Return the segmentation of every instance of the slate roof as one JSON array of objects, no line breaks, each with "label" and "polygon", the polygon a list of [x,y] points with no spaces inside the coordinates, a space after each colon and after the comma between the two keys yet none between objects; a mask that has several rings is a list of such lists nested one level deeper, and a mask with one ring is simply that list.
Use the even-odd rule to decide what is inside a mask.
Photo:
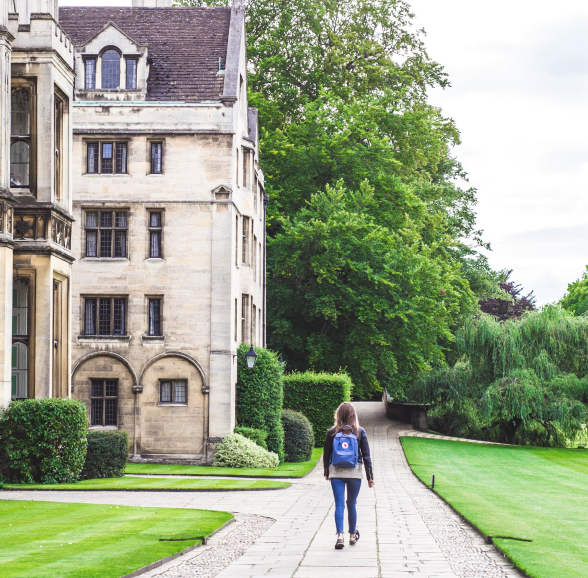
[{"label": "slate roof", "polygon": [[219,69],[219,58],[221,58],[221,68],[225,69],[231,12],[230,8],[138,8],[62,7],[59,11],[60,24],[76,45],[82,44],[99,32],[111,21],[139,44],[148,44],[148,54],[151,66],[148,82],[147,101],[181,101],[192,102],[218,100],[223,90],[223,76],[217,74]]}]

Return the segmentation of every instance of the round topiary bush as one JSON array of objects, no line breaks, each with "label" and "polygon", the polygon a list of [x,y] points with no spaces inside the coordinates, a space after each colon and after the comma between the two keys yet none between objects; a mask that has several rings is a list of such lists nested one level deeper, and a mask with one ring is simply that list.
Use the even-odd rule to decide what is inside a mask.
[{"label": "round topiary bush", "polygon": [[20,483],[70,483],[78,480],[85,461],[87,446],[86,432],[88,423],[85,406],[80,402],[69,399],[49,398],[45,399],[29,399],[13,402],[2,413],[0,421],[0,441],[3,457],[7,465],[2,474],[9,481]]},{"label": "round topiary bush", "polygon": [[285,460],[288,462],[298,462],[309,461],[312,456],[312,452],[314,445],[314,436],[311,423],[302,413],[286,409],[282,413],[282,423],[284,431],[284,442]]},{"label": "round topiary bush", "polygon": [[239,434],[231,434],[222,439],[221,443],[217,446],[214,460],[212,465],[218,467],[253,468],[276,468],[279,464],[279,458],[277,454],[265,450],[252,441]]},{"label": "round topiary bush", "polygon": [[236,426],[233,433],[241,435],[252,441],[262,448],[268,450],[266,441],[268,434],[264,430],[248,427]]},{"label": "round topiary bush", "polygon": [[123,431],[88,431],[87,436],[88,444],[85,463],[80,478],[86,479],[122,477],[127,461],[129,448],[128,437],[127,433]]}]

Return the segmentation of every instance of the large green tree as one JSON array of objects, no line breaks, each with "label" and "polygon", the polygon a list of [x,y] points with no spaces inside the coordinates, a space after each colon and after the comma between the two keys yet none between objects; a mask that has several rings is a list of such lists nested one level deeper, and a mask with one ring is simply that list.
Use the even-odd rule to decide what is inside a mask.
[{"label": "large green tree", "polygon": [[[284,352],[290,368],[335,370],[345,366],[355,379],[355,393],[366,395],[392,383],[397,386],[427,367],[444,363],[445,356],[452,353],[453,331],[474,304],[468,282],[479,297],[497,292],[497,277],[477,250],[483,244],[475,223],[475,190],[457,185],[467,180],[460,164],[452,155],[452,147],[459,143],[459,133],[452,120],[427,102],[427,90],[434,86],[448,87],[448,80],[441,66],[429,58],[424,45],[424,32],[416,28],[408,2],[401,0],[246,0],[246,8],[249,103],[260,110],[261,161],[266,175],[266,191],[270,197],[267,225],[271,239],[268,260],[268,345]],[[339,267],[337,251],[351,248],[361,255],[360,244],[373,242],[366,231],[370,228],[399,246],[409,233],[410,259],[421,259],[433,271],[437,289],[407,303],[401,290],[390,292],[382,302],[382,283],[362,277],[361,298],[372,305],[379,302],[381,314],[372,320],[356,299],[356,264]],[[332,220],[313,221],[313,212],[335,202],[332,191],[337,191],[336,203],[355,216],[350,226],[362,219],[362,235],[349,235]],[[398,252],[377,245],[376,263],[387,257],[398,288],[406,289],[417,285],[412,268],[399,266]],[[322,246],[330,250],[321,256],[321,273],[308,263],[317,258],[306,227],[320,225]],[[230,5],[230,0],[181,0],[182,5]],[[337,297],[323,293],[327,287],[338,290]],[[365,204],[358,206],[358,194],[366,194]],[[349,293],[350,302],[345,304],[342,294]],[[345,221],[334,205],[330,209]]]},{"label": "large green tree", "polygon": [[572,283],[568,284],[567,292],[561,300],[560,305],[565,309],[571,312],[575,315],[584,315],[588,309],[588,265],[581,278],[578,279]]}]

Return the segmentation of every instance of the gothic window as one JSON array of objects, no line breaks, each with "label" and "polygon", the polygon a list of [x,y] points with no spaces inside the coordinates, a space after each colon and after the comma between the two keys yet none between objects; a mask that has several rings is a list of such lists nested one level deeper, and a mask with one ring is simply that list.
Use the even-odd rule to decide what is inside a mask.
[{"label": "gothic window", "polygon": [[28,335],[29,286],[27,281],[18,279],[13,282],[12,337],[12,369],[11,374],[12,386],[11,397],[14,399],[23,399],[28,397],[28,351],[29,339]]},{"label": "gothic window", "polygon": [[187,404],[187,384],[186,380],[160,380],[160,403],[176,403]]},{"label": "gothic window", "polygon": [[128,144],[125,142],[89,142],[87,145],[87,157],[86,172],[89,174],[128,174],[127,162],[128,154]]},{"label": "gothic window", "polygon": [[149,319],[148,336],[162,336],[161,309],[161,298],[149,298]]},{"label": "gothic window", "polygon": [[149,215],[149,258],[163,258],[162,249],[162,212],[151,212]]},{"label": "gothic window", "polygon": [[126,323],[126,319],[127,299],[118,297],[86,297],[84,304],[84,335],[115,336],[125,335]]},{"label": "gothic window", "polygon": [[137,59],[126,59],[126,89],[137,89]]},{"label": "gothic window", "polygon": [[85,84],[85,89],[96,89],[96,61],[95,57],[90,59],[84,59]]},{"label": "gothic window", "polygon": [[10,161],[10,183],[11,187],[30,187],[30,161],[31,131],[31,92],[25,88],[18,88],[12,92],[11,99],[11,138]]},{"label": "gothic window", "polygon": [[91,379],[91,426],[117,426],[117,409],[118,383],[117,379],[108,380],[100,379]]},{"label": "gothic window", "polygon": [[85,215],[86,219],[85,234],[86,232],[86,246],[85,257],[113,258],[127,258],[127,236],[128,224],[126,211],[87,211]]},{"label": "gothic window", "polygon": [[162,142],[151,142],[151,153],[150,157],[151,165],[151,174],[162,174]]},{"label": "gothic window", "polygon": [[115,50],[109,48],[102,56],[102,89],[116,89],[120,87],[120,54]]}]

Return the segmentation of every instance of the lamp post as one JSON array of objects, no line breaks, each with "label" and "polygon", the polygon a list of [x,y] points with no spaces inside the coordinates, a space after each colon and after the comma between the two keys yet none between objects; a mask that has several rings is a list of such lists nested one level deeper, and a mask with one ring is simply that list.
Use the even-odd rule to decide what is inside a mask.
[{"label": "lamp post", "polygon": [[281,354],[279,358],[278,362],[279,360],[279,364],[281,367],[284,363],[284,361],[282,355]]},{"label": "lamp post", "polygon": [[245,355],[247,366],[249,369],[253,369],[255,366],[256,360],[258,356],[254,350],[254,348],[252,344],[250,349]]}]

